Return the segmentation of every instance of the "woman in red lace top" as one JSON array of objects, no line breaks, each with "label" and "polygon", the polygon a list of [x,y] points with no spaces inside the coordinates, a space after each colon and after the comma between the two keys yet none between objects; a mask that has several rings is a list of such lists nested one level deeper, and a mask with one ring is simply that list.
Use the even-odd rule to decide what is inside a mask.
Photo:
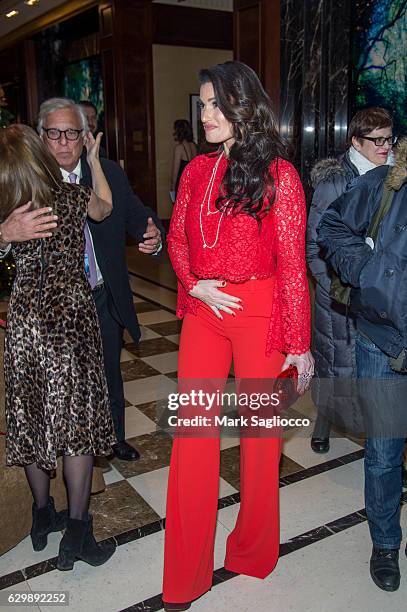
[{"label": "woman in red lace top", "polygon": [[[201,116],[207,140],[220,145],[217,153],[195,157],[184,170],[168,236],[169,254],[179,282],[177,314],[184,319],[180,342],[178,377],[183,390],[219,388],[226,380],[233,360],[235,376],[239,383],[273,379],[291,364],[298,368],[298,391],[304,392],[313,373],[313,360],[309,351],[310,333],[309,297],[305,261],[305,232],[306,214],[303,190],[297,172],[284,158],[285,149],[276,129],[270,101],[254,72],[241,62],[227,62],[200,72]],[[168,485],[163,597],[165,610],[187,610],[191,601],[211,589],[219,478],[219,436],[201,431],[192,438],[179,434],[175,437]],[[281,448],[281,436],[269,432],[241,438],[241,505],[235,529],[228,537],[225,567],[230,571],[263,578],[271,572],[277,561],[279,546],[278,471]],[[213,417],[209,410],[201,413]]]}]

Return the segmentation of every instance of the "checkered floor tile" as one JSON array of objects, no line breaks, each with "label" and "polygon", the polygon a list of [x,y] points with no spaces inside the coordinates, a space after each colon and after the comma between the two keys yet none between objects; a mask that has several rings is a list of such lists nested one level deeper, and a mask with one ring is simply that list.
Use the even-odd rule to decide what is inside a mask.
[{"label": "checkered floor tile", "polygon": [[[57,572],[53,558],[57,554],[60,534],[51,534],[47,550],[34,554],[28,537],[0,558],[0,587],[13,591],[69,590],[75,612],[116,612],[120,610],[162,610],[161,598],[163,542],[163,530],[165,526],[165,499],[172,443],[172,436],[157,427],[169,393],[177,390],[177,368],[181,322],[175,317],[176,283],[168,262],[148,261],[149,272],[137,266],[146,265],[133,249],[129,259],[133,265],[130,280],[141,325],[141,341],[137,347],[126,331],[121,359],[126,403],[126,439],[140,451],[139,461],[101,460],[106,486],[105,491],[92,497],[91,506],[97,540],[114,537],[119,547],[109,563],[96,569],[78,562],[73,572]],[[387,598],[371,582],[366,572],[369,542],[363,496],[363,450],[358,440],[332,438],[330,452],[322,456],[311,452],[309,437],[294,427],[285,432],[280,468],[281,556],[278,566],[269,579],[262,581],[228,574],[222,567],[227,536],[233,528],[239,511],[240,471],[240,447],[238,438],[221,438],[218,523],[216,531],[214,589],[193,606],[197,611],[210,612],[242,611],[279,609],[307,612],[322,608],[328,600],[331,612],[359,608],[358,601],[373,612],[380,612],[388,606]],[[307,416],[311,422],[308,435],[315,419],[315,408],[309,396],[305,396],[290,411],[293,416]],[[405,602],[401,594],[392,594],[392,611],[399,612],[405,609]],[[407,511],[402,507],[402,522],[406,523]],[[336,564],[332,571],[332,558]]]}]

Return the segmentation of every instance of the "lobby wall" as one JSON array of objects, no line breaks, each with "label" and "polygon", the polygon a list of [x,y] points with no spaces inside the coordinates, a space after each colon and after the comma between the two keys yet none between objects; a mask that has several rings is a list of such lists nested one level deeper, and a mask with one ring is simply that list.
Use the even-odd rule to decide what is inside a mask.
[{"label": "lobby wall", "polygon": [[191,47],[154,44],[153,49],[154,110],[156,169],[157,195],[157,210],[160,217],[166,219],[171,218],[172,206],[169,195],[172,166],[172,155],[175,144],[172,136],[174,120],[181,118],[190,119],[190,95],[199,93],[197,74],[200,69],[218,63],[233,59],[233,52],[225,50]]}]

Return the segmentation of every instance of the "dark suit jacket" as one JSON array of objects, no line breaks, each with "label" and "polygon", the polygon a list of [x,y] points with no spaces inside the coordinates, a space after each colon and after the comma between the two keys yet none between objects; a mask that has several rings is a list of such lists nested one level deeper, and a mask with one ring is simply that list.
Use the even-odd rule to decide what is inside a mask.
[{"label": "dark suit jacket", "polygon": [[[156,214],[150,209],[144,206],[141,201],[133,192],[126,175],[119,165],[111,160],[100,159],[101,165],[112,192],[113,198],[113,210],[110,216],[101,222],[95,222],[88,218],[88,224],[92,235],[96,258],[105,283],[106,289],[113,304],[114,310],[113,314],[120,324],[128,330],[136,343],[140,337],[140,330],[133,302],[133,298],[129,282],[126,255],[126,233],[130,234],[137,242],[142,242],[148,219],[151,216],[161,232],[163,242],[166,233]],[[81,159],[82,177],[81,184],[92,186],[91,173],[90,168],[86,160],[86,155],[82,155]]]}]

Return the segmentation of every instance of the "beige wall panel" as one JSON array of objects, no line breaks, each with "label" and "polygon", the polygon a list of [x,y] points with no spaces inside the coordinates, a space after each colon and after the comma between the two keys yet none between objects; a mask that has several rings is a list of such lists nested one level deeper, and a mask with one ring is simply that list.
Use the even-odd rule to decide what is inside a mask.
[{"label": "beige wall panel", "polygon": [[164,45],[153,45],[154,92],[155,133],[157,192],[157,210],[160,217],[165,219],[171,216],[172,206],[169,196],[173,149],[175,145],[172,134],[174,120],[182,118],[190,120],[189,94],[199,93],[199,89],[197,77],[198,71],[202,68],[233,59],[232,51]]}]

